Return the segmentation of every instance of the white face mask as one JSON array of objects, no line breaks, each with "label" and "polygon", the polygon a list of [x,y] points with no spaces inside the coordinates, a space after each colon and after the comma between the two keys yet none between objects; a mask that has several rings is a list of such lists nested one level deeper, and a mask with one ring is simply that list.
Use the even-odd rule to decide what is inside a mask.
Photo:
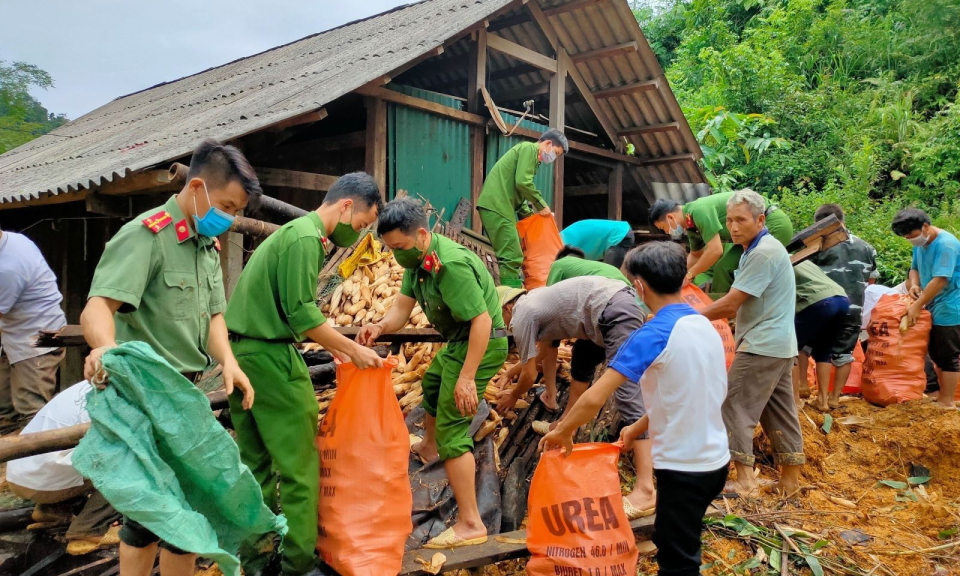
[{"label": "white face mask", "polygon": [[[683,236],[685,231],[681,225],[678,223],[669,228],[669,234],[673,240],[679,240]],[[668,218],[667,222],[670,227],[670,221]]]},{"label": "white face mask", "polygon": [[922,248],[926,245],[929,239],[929,236],[922,233],[914,238],[907,239],[914,247],[918,247]]},{"label": "white face mask", "polygon": [[540,154],[540,162],[548,164],[553,163],[556,159],[557,155],[555,151],[550,150],[548,151],[542,151]]}]

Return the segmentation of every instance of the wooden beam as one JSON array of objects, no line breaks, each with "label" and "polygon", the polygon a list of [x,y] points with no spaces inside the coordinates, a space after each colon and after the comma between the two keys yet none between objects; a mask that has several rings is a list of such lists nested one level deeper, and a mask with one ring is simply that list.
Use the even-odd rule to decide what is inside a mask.
[{"label": "wooden beam", "polygon": [[654,124],[646,126],[628,128],[617,132],[618,136],[627,136],[640,135],[664,132],[677,131],[681,130],[679,122],[667,122],[669,123]]},{"label": "wooden beam", "polygon": [[296,142],[285,145],[278,153],[282,154],[292,149],[306,149],[311,154],[334,152],[345,150],[360,149],[365,146],[365,131],[362,130],[353,132],[310,140]]},{"label": "wooden beam", "polygon": [[326,118],[328,114],[325,108],[320,109],[305,113],[269,126],[268,131],[277,132],[296,126],[317,122]]},{"label": "wooden beam", "polygon": [[388,89],[364,86],[356,90],[357,93],[387,102],[392,102],[457,120],[474,125],[484,125],[487,119],[482,116],[464,111],[447,106],[411,96],[405,95]]},{"label": "wooden beam", "polygon": [[536,2],[531,2],[526,6],[552,46],[558,53],[558,61],[570,77],[579,92],[598,120],[605,133],[613,145],[618,149],[621,145],[614,130],[614,126],[606,112],[600,107],[576,66],[562,47],[552,24]]},{"label": "wooden beam", "polygon": [[578,63],[601,58],[606,58],[630,52],[637,52],[639,47],[635,40],[624,43],[585,52],[571,56],[575,64]]},{"label": "wooden beam", "polygon": [[485,30],[491,33],[516,26],[524,23],[529,22],[529,15],[524,11],[517,12],[517,14],[500,18],[489,23]]},{"label": "wooden beam", "polygon": [[622,220],[622,199],[623,177],[624,168],[623,164],[618,163],[615,168],[611,171],[608,182],[608,219],[613,220]]},{"label": "wooden beam", "polygon": [[182,186],[182,181],[170,181],[170,170],[152,170],[131,174],[94,188],[98,193],[106,195],[118,195],[136,193],[147,193],[167,191],[179,191]]},{"label": "wooden beam", "polygon": [[498,51],[518,60],[537,67],[543,70],[556,73],[557,69],[557,61],[540,53],[505,39],[494,35],[489,35],[487,39],[488,48]]},{"label": "wooden beam", "polygon": [[565,159],[562,155],[557,158],[553,164],[554,170],[553,210],[558,229],[562,230],[563,226],[564,175],[564,167]]},{"label": "wooden beam", "polygon": [[236,232],[254,238],[265,238],[280,228],[278,225],[271,223],[241,216],[237,216],[229,229],[232,232]]},{"label": "wooden beam", "polygon": [[340,178],[335,176],[290,170],[257,167],[255,170],[262,185],[325,192]]},{"label": "wooden beam", "polygon": [[567,63],[565,59],[566,53],[562,47],[557,48],[558,57],[557,62],[557,70],[551,79],[550,84],[549,119],[549,127],[563,130],[565,123],[565,104],[566,82],[567,75],[565,65]]},{"label": "wooden beam", "polygon": [[655,165],[670,164],[686,161],[696,162],[697,157],[692,153],[685,153],[681,154],[651,158],[640,159],[640,165],[645,166]]},{"label": "wooden beam", "polygon": [[621,86],[607,88],[592,93],[595,98],[610,98],[643,91],[658,91],[660,84],[660,77],[653,79],[629,84]]},{"label": "wooden beam", "polygon": [[484,178],[485,140],[485,132],[484,128],[477,126],[470,127],[471,147],[471,193],[470,197],[471,215],[471,229],[479,234],[482,230],[482,226],[477,209],[477,203],[483,186]]},{"label": "wooden beam", "polygon": [[307,215],[308,211],[278,199],[264,194],[260,199],[260,210],[279,216],[287,221]]},{"label": "wooden beam", "polygon": [[564,13],[583,8],[603,2],[605,0],[575,0],[543,11],[546,16],[551,17]]},{"label": "wooden beam", "polygon": [[[372,176],[377,185],[383,199],[387,199],[388,191],[386,187],[387,167],[386,151],[387,147],[387,109],[385,100],[378,97],[368,96],[365,100],[366,111],[367,115],[365,154],[365,171]],[[379,87],[370,89],[376,92],[382,92],[387,93],[391,91]]]},{"label": "wooden beam", "polygon": [[608,193],[608,184],[587,184],[568,187],[565,190],[565,196],[570,197],[584,197],[604,195]]},{"label": "wooden beam", "polygon": [[476,33],[476,39],[470,44],[470,58],[468,70],[467,111],[474,114],[478,114],[482,106],[482,96],[479,90],[486,86],[487,59],[487,31],[481,27]]},{"label": "wooden beam", "polygon": [[117,197],[107,196],[97,193],[91,193],[85,199],[85,208],[87,212],[109,216],[124,218],[131,218],[133,214],[131,197]]},{"label": "wooden beam", "polygon": [[[242,234],[232,231],[228,231],[219,237],[221,247],[220,254],[220,258],[223,280],[223,284],[226,300],[229,302],[243,268],[243,257],[244,237]],[[243,217],[241,212],[238,216]]]},{"label": "wooden beam", "polygon": [[422,55],[407,62],[395,69],[391,71],[390,76],[395,79],[405,72],[427,60],[438,56],[444,53],[444,46],[439,46]]}]

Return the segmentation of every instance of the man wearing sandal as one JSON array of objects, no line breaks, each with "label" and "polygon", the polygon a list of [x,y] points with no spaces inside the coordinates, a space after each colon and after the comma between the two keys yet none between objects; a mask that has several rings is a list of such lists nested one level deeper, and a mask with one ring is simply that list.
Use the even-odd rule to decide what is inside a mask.
[{"label": "man wearing sandal", "polygon": [[458,522],[427,543],[425,548],[442,549],[481,544],[487,541],[487,530],[480,516],[475,487],[476,465],[472,451],[474,446],[469,427],[489,381],[501,368],[507,356],[508,345],[498,297],[492,276],[477,255],[453,241],[429,231],[426,214],[421,203],[413,198],[400,198],[387,204],[379,218],[378,233],[405,271],[400,293],[380,323],[364,325],[357,337],[359,344],[370,345],[384,332],[394,332],[404,326],[417,302],[438,332],[447,340],[423,377],[423,406],[427,414],[424,440],[411,448],[425,463],[438,458],[442,460],[458,506]]},{"label": "man wearing sandal", "polygon": [[[730,457],[721,408],[726,392],[726,372],[722,341],[708,321],[684,301],[680,293],[686,269],[686,255],[681,247],[671,242],[654,242],[635,249],[627,255],[624,266],[645,303],[656,315],[641,328],[631,335],[593,387],[582,395],[570,413],[555,430],[542,439],[541,447],[560,446],[571,452],[576,429],[591,419],[614,391],[631,381],[639,381],[650,412],[622,431],[621,439],[627,449],[640,434],[649,430],[652,440],[653,465],[658,487],[653,541],[658,549],[659,574],[698,574],[701,566],[701,539],[702,519],[711,501],[720,494],[727,476]],[[629,515],[632,505],[624,497],[624,506]]]},{"label": "man wearing sandal", "polygon": [[[537,373],[536,360],[543,347],[559,340],[577,338],[572,351],[570,393],[566,409],[560,418],[559,423],[567,417],[576,401],[589,387],[600,364],[613,358],[626,339],[641,326],[644,318],[634,289],[620,281],[598,276],[584,276],[562,281],[552,286],[543,287],[526,294],[500,286],[504,319],[512,331],[519,354],[520,376],[516,388],[500,391],[496,410],[506,414],[534,383]],[[645,435],[634,447],[633,456],[637,474],[637,484],[626,500],[631,504],[627,515],[632,519],[653,514],[655,502],[650,441]],[[615,392],[616,407],[625,423],[636,421],[646,413],[638,384],[635,380],[620,387]],[[551,425],[540,424],[534,431],[546,433]]]}]

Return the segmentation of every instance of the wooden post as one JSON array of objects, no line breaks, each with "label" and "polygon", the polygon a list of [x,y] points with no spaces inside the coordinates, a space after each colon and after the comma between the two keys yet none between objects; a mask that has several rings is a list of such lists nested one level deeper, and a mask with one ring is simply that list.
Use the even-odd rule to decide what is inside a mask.
[{"label": "wooden post", "polygon": [[[557,73],[553,75],[550,85],[549,116],[549,126],[562,131],[565,123],[565,90],[567,71],[565,66],[566,52],[562,47],[557,47]],[[563,228],[563,200],[564,190],[563,186],[564,164],[564,159],[562,155],[554,162],[554,172],[553,209],[558,228]]]},{"label": "wooden post", "polygon": [[[487,61],[487,31],[485,27],[480,27],[475,33],[476,37],[471,46],[468,74],[467,111],[477,115],[484,106],[482,91],[486,87]],[[484,177],[485,131],[483,126],[471,126],[470,130],[471,148],[471,219],[470,228],[480,234],[482,227],[476,207],[483,183]]]},{"label": "wooden post", "polygon": [[623,175],[624,167],[622,163],[618,163],[611,171],[608,182],[608,219],[613,220],[622,220],[622,193]]},{"label": "wooden post", "polygon": [[382,199],[387,200],[388,192],[386,188],[386,180],[387,164],[386,160],[387,136],[387,115],[386,102],[379,98],[366,97],[365,102],[367,113],[365,169],[373,178],[381,192]]},{"label": "wooden post", "polygon": [[[219,237],[221,246],[220,257],[224,288],[226,300],[229,301],[238,281],[243,265],[243,256],[244,236],[238,232],[228,231]],[[243,216],[241,212],[238,216]]]},{"label": "wooden post", "polygon": [[476,33],[476,40],[471,44],[471,48],[468,72],[467,111],[478,115],[483,103],[480,89],[485,86],[487,63],[487,30],[481,26]]}]

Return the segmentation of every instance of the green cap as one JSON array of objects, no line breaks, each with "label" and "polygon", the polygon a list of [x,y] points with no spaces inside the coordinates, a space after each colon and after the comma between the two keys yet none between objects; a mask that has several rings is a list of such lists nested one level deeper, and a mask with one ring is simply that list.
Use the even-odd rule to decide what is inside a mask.
[{"label": "green cap", "polygon": [[526,293],[527,290],[505,286],[498,286],[496,289],[499,296],[500,297],[501,307],[506,305],[512,302],[522,295]]}]

